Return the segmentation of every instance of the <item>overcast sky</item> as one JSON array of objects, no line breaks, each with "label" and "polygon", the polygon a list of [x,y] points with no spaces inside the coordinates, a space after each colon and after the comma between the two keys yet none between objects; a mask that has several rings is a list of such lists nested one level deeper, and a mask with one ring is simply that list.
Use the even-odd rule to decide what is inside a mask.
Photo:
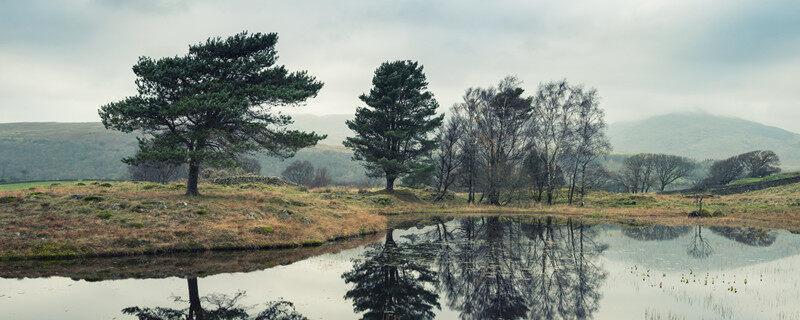
[{"label": "overcast sky", "polygon": [[279,33],[279,62],[293,69],[305,69],[326,83],[318,97],[291,112],[322,114],[352,113],[359,102],[356,96],[368,90],[373,71],[383,60],[414,59],[424,64],[431,88],[444,109],[458,101],[466,87],[491,85],[510,73],[522,79],[531,94],[540,82],[563,78],[597,88],[610,121],[630,120],[676,111],[702,111],[745,118],[800,132],[800,4],[795,0],[763,1],[712,0],[679,0],[479,1],[321,1],[22,1],[0,0],[0,122],[41,121],[98,121],[97,109],[100,105],[134,94],[132,67],[138,56],[160,57],[186,54],[189,45],[213,36],[227,36],[242,31]]}]

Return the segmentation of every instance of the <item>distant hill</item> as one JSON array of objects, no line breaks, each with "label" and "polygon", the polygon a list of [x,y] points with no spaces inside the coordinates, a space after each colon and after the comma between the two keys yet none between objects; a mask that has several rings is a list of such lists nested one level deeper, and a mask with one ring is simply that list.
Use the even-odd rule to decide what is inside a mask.
[{"label": "distant hill", "polygon": [[800,135],[783,129],[737,118],[712,115],[704,113],[676,113],[647,118],[642,120],[609,124],[608,134],[615,153],[659,152],[681,155],[700,160],[709,159],[721,159],[737,154],[758,149],[767,149],[775,151],[781,159],[783,167],[787,169],[800,169]]},{"label": "distant hill", "polygon": [[341,145],[345,138],[353,135],[353,132],[346,126],[345,121],[353,118],[353,115],[349,114],[318,115],[304,114],[294,114],[296,115],[291,115],[294,121],[293,128],[305,131],[314,131],[318,133],[323,133],[329,136],[321,142],[322,144],[335,145]]},{"label": "distant hill", "polygon": [[[0,123],[0,180],[107,179],[116,179],[127,177],[127,169],[119,160],[134,153],[137,147],[134,135],[105,130],[100,123]],[[778,128],[740,119],[703,114],[670,114],[637,121],[610,124],[608,131],[615,153],[658,152],[677,154],[699,159],[720,159],[736,154],[757,149],[770,149],[778,153],[786,169],[800,169],[800,135]],[[292,116],[295,121],[293,128],[327,134],[328,138],[316,147],[300,151],[294,159],[283,160],[262,156],[258,157],[262,165],[262,175],[278,175],[293,160],[307,160],[319,167],[327,167],[335,180],[350,182],[364,180],[364,172],[361,165],[351,160],[352,153],[341,145],[343,139],[353,133],[344,124],[353,115],[322,115],[297,114]]]},{"label": "distant hill", "polygon": [[[127,177],[127,167],[119,160],[133,154],[137,148],[135,136],[105,129],[99,122],[91,123],[0,123],[0,181],[24,181],[68,179],[118,179]],[[279,175],[292,160],[307,160],[318,167],[327,167],[333,179],[346,182],[357,182],[365,179],[364,171],[360,164],[351,160],[352,152],[340,145],[346,134],[345,116],[329,116],[296,115],[295,129],[310,130],[329,135],[321,144],[313,148],[301,150],[293,159],[283,160],[262,155],[257,156],[262,166],[262,174],[272,176]]]}]

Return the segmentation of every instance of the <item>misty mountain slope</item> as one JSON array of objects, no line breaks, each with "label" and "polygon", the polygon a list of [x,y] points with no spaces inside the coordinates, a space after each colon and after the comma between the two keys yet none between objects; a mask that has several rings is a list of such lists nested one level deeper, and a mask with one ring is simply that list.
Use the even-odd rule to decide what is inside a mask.
[{"label": "misty mountain slope", "polygon": [[[118,179],[127,177],[127,168],[120,159],[134,154],[137,149],[135,135],[105,129],[100,123],[54,123],[0,123],[0,181],[66,180],[73,179]],[[333,145],[320,144],[316,147],[300,150],[294,158],[285,160],[260,155],[256,156],[262,166],[262,174],[274,176],[280,174],[286,166],[294,160],[308,160],[316,167],[327,167],[332,178],[338,181],[356,182],[364,179],[364,170],[360,164],[351,160],[352,153],[340,144],[344,137],[342,130],[330,132],[328,128],[340,124],[345,129],[344,120],[334,119],[326,121],[324,117],[308,116],[296,116],[298,120],[294,128],[327,134],[340,143]]]},{"label": "misty mountain slope", "polygon": [[758,149],[767,149],[775,151],[780,157],[785,168],[800,168],[800,135],[783,129],[737,118],[718,116],[702,113],[682,113],[657,116],[637,121],[614,123],[609,126],[608,134],[615,153],[657,152],[681,155],[700,160],[707,159],[721,159],[737,154]]},{"label": "misty mountain slope", "polygon": [[348,114],[318,115],[305,114],[295,114],[291,115],[294,122],[291,126],[292,128],[304,131],[314,131],[321,134],[328,134],[327,138],[319,143],[335,146],[340,146],[347,136],[354,136],[354,132],[349,129],[345,123],[345,121],[353,118],[355,116]]},{"label": "misty mountain slope", "polygon": [[18,123],[0,124],[0,180],[102,179],[116,179],[122,177],[128,172],[121,159],[134,153],[137,148],[135,135],[106,130],[100,123],[94,123]]}]

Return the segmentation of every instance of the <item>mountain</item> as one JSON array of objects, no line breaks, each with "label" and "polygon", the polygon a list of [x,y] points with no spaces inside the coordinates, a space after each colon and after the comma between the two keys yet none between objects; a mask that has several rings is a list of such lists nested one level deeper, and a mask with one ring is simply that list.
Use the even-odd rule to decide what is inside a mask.
[{"label": "mountain", "polygon": [[636,121],[614,123],[609,125],[608,134],[615,153],[623,153],[654,152],[681,155],[700,160],[709,159],[720,159],[744,152],[760,149],[774,150],[781,159],[783,167],[787,169],[800,168],[800,135],[783,129],[737,118],[713,115],[705,113],[674,113],[647,118]]}]

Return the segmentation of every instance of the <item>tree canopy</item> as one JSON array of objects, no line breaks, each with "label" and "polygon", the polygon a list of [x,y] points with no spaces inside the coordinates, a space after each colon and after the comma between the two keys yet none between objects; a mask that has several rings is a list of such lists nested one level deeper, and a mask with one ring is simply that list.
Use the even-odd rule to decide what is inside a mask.
[{"label": "tree canopy", "polygon": [[138,163],[148,161],[160,161],[178,164],[188,164],[187,195],[198,195],[197,180],[201,164],[209,163],[231,163],[241,154],[263,149],[273,156],[290,157],[299,149],[313,145],[325,137],[313,133],[285,129],[292,119],[273,110],[274,106],[296,105],[316,95],[323,85],[305,71],[291,72],[276,62],[278,57],[275,48],[278,38],[277,34],[249,33],[243,32],[227,38],[211,38],[203,43],[190,46],[188,55],[155,59],[142,56],[133,68],[136,78],[137,95],[102,106],[99,113],[105,127],[125,132],[140,132],[147,136],[140,139],[140,150],[135,157],[123,159],[127,163]]},{"label": "tree canopy", "polygon": [[355,118],[346,122],[349,128],[355,132],[356,136],[346,138],[344,145],[354,150],[354,160],[363,161],[370,176],[384,176],[387,182],[386,189],[393,190],[395,179],[408,174],[421,158],[436,148],[436,139],[430,134],[439,127],[443,120],[443,115],[435,115],[438,104],[427,87],[428,83],[422,66],[413,61],[406,60],[382,63],[377,69],[372,80],[373,87],[368,94],[362,94],[359,98],[366,106],[357,108]]}]

